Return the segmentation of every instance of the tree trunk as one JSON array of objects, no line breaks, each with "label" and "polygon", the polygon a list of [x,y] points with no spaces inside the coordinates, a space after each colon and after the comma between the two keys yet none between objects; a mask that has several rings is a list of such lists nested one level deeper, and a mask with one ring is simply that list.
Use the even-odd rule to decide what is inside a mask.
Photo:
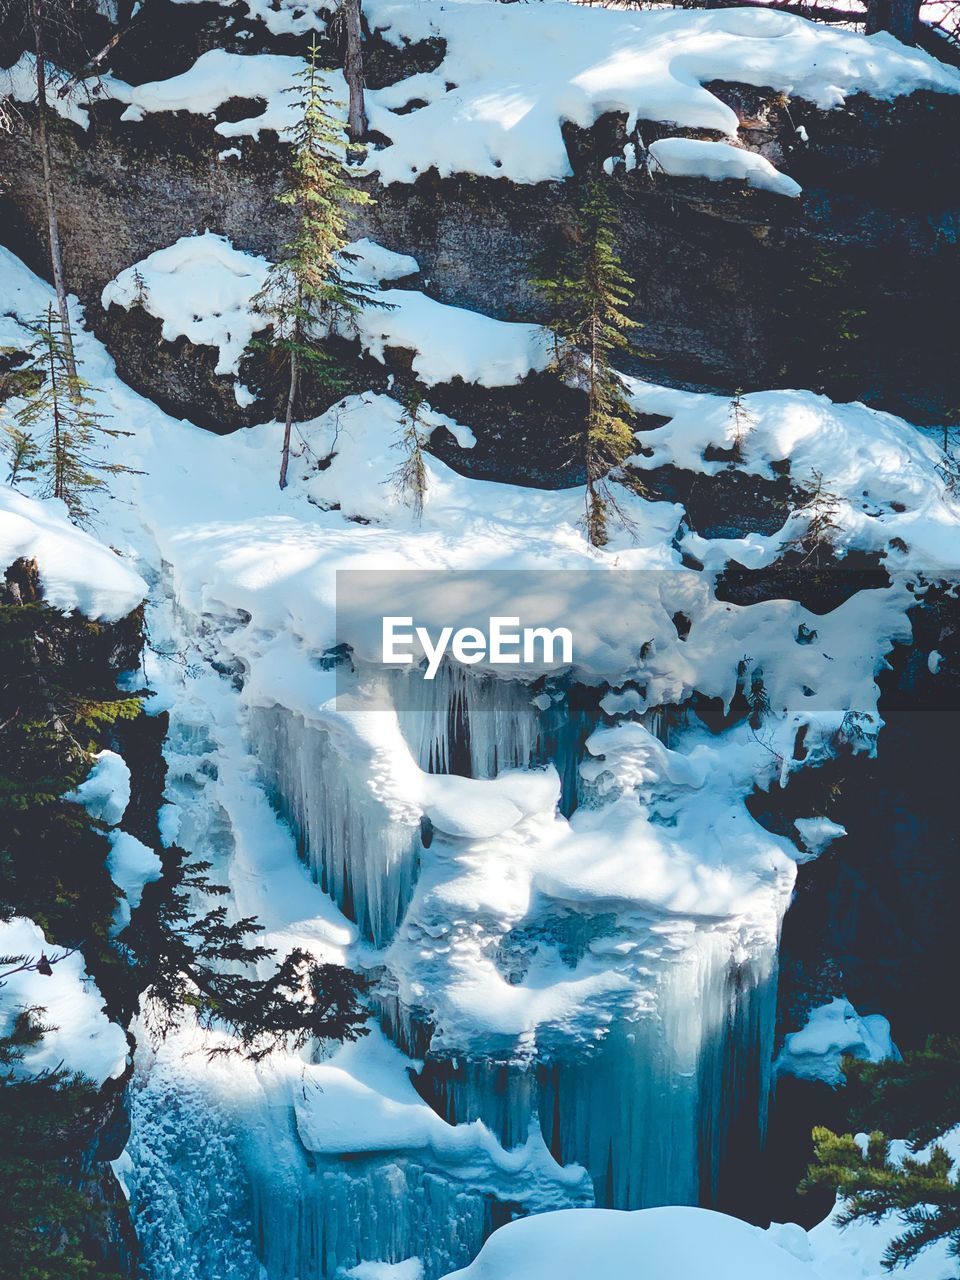
[{"label": "tree trunk", "polygon": [[367,121],[365,109],[360,0],[342,0],[342,14],[345,36],[345,58],[344,73],[349,91],[348,124],[348,136],[351,142],[361,142],[367,133]]},{"label": "tree trunk", "polygon": [[59,228],[47,130],[47,93],[44,46],[41,15],[42,0],[30,0],[30,13],[35,45],[38,119],[38,129],[42,161],[51,264],[63,334],[65,362],[72,382],[76,381],[76,369],[60,243]]},{"label": "tree trunk", "polygon": [[919,18],[920,0],[867,0],[866,32],[868,35],[886,31],[905,44],[912,45],[916,43],[916,29]]},{"label": "tree trunk", "polygon": [[285,426],[282,449],[279,486],[283,491],[287,486],[287,476],[289,460],[291,432],[294,408],[298,385],[299,373],[298,352],[293,348],[290,358],[290,379],[286,411]]}]

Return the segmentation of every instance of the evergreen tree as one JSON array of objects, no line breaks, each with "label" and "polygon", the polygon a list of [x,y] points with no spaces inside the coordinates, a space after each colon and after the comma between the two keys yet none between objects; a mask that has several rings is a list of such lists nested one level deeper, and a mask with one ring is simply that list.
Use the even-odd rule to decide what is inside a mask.
[{"label": "evergreen tree", "polygon": [[85,778],[105,732],[120,721],[140,714],[143,697],[121,693],[107,683],[94,654],[101,642],[99,624],[75,616],[72,620],[39,601],[0,604],[0,915],[27,914],[51,937],[70,947],[82,942],[88,963],[109,955],[109,933],[118,894],[105,864],[110,850],[101,825],[68,796]]},{"label": "evergreen tree", "polygon": [[[87,1255],[83,1242],[99,1210],[74,1186],[70,1136],[81,1132],[89,1143],[94,1134],[98,1091],[85,1079],[60,1071],[20,1079],[9,1073],[0,1080],[0,1241],[0,1280],[120,1280]],[[0,1048],[0,1057],[9,1062],[11,1040],[21,1040],[16,1049],[22,1049],[22,1036],[6,1037]]]},{"label": "evergreen tree", "polygon": [[754,419],[752,415],[743,403],[743,393],[741,388],[737,388],[731,401],[731,413],[733,429],[733,449],[735,462],[743,462],[743,442],[745,437],[754,428]]},{"label": "evergreen tree", "polygon": [[423,510],[427,489],[427,475],[425,452],[428,436],[422,421],[424,396],[415,384],[407,398],[401,422],[401,431],[394,446],[403,452],[403,461],[392,476],[396,493],[400,500],[411,507],[418,522],[422,519]]},{"label": "evergreen tree", "polygon": [[208,880],[209,862],[188,862],[182,850],[174,849],[175,866],[157,884],[147,887],[141,909],[124,937],[150,981],[147,1016],[153,1030],[162,1037],[179,1025],[186,1009],[193,1009],[202,1027],[222,1026],[237,1038],[236,1050],[257,1061],[282,1046],[300,1049],[311,1039],[355,1040],[366,1033],[367,1010],[360,1003],[365,984],[357,974],[338,965],[317,963],[306,951],[295,949],[282,960],[273,975],[263,980],[242,971],[276,954],[254,940],[263,928],[253,917],[229,922],[226,906],[221,904],[198,916],[190,904],[197,895],[225,896],[227,889]]},{"label": "evergreen tree", "polygon": [[300,74],[299,119],[293,131],[292,184],[277,200],[293,209],[297,222],[296,236],[284,248],[282,259],[272,267],[262,289],[253,300],[253,307],[268,319],[272,330],[268,345],[280,363],[286,366],[288,382],[279,487],[286,488],[292,423],[303,369],[308,366],[320,380],[336,388],[338,381],[331,357],[319,344],[336,323],[351,319],[371,298],[373,287],[349,278],[349,257],[342,252],[347,242],[347,209],[372,203],[369,195],[351,184],[345,162],[347,139],[317,64],[319,49],[314,41],[310,46],[308,67]]},{"label": "evergreen tree", "polygon": [[586,528],[589,541],[597,547],[606,544],[611,513],[627,523],[608,479],[634,446],[633,435],[628,419],[631,412],[621,377],[611,363],[616,354],[629,348],[628,332],[638,325],[626,313],[635,282],[622,267],[617,245],[615,212],[604,184],[595,181],[581,198],[576,226],[560,246],[541,258],[533,284],[541,291],[549,311],[548,323],[554,335],[553,371],[568,384],[584,392],[587,400],[582,441],[586,480]]},{"label": "evergreen tree", "polygon": [[835,539],[841,528],[837,518],[841,500],[833,493],[827,490],[821,473],[814,471],[813,476],[815,488],[806,496],[806,500],[791,513],[806,517],[805,531],[786,545],[801,554],[803,565],[812,565],[818,567],[833,556]]},{"label": "evergreen tree", "polygon": [[[854,1100],[852,1119],[857,1128],[873,1129],[865,1151],[851,1134],[838,1135],[825,1128],[814,1129],[814,1160],[801,1186],[802,1192],[821,1187],[838,1190],[843,1199],[840,1220],[844,1224],[863,1219],[876,1222],[892,1211],[901,1217],[905,1230],[891,1242],[882,1260],[888,1269],[911,1261],[934,1241],[947,1240],[951,1255],[960,1258],[960,1177],[953,1161],[936,1138],[960,1124],[960,1038],[953,1036],[932,1036],[922,1050],[907,1053],[902,1060],[870,1063],[844,1059],[844,1069]],[[910,1152],[898,1160],[891,1159],[891,1143],[878,1126],[907,1140]]]},{"label": "evergreen tree", "polygon": [[40,466],[39,448],[32,436],[14,423],[0,422],[0,431],[4,432],[0,446],[8,467],[5,483],[15,487],[35,474]]},{"label": "evergreen tree", "polygon": [[[108,461],[97,452],[102,438],[128,436],[132,433],[106,426],[105,416],[96,411],[91,393],[94,389],[77,373],[58,313],[50,306],[45,314],[28,327],[35,337],[20,373],[38,375],[38,386],[15,415],[17,435],[13,438],[20,479],[26,474],[39,475],[42,495],[63,499],[74,523],[83,524],[90,518],[89,496],[108,488],[103,476],[132,471],[124,465]],[[35,442],[33,449],[26,445],[26,436]]]}]

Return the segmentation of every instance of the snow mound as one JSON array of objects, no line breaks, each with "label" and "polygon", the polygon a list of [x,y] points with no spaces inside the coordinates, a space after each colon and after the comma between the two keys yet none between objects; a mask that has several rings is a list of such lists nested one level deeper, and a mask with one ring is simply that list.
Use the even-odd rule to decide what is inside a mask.
[{"label": "snow mound", "polygon": [[[960,560],[960,503],[942,481],[943,453],[934,440],[903,420],[859,403],[839,404],[809,391],[785,390],[759,392],[742,396],[739,429],[730,398],[663,388],[630,379],[632,404],[637,411],[661,414],[672,420],[638,437],[644,450],[629,461],[643,470],[668,465],[713,476],[728,464],[703,456],[710,445],[729,449],[739,437],[741,459],[737,469],[772,480],[786,462],[792,483],[810,492],[822,481],[824,494],[834,503],[837,527],[831,540],[840,556],[849,548],[883,553],[891,570],[953,573]],[[775,561],[786,543],[805,532],[809,516],[798,513],[773,535],[709,540],[690,533],[683,540],[684,549],[712,568],[732,558],[749,567],[762,567]]]},{"label": "snow mound", "polygon": [[67,794],[64,799],[81,804],[86,808],[91,817],[110,826],[116,826],[122,819],[131,796],[131,776],[129,768],[121,756],[111,750],[103,750],[94,756],[95,763],[87,777],[74,791]]},{"label": "snow mound", "polygon": [[844,827],[822,816],[807,818],[799,818],[795,820],[794,825],[800,837],[807,855],[798,855],[798,861],[810,860],[818,856],[833,843],[848,834]]},{"label": "snow mound", "polygon": [[840,1060],[845,1054],[870,1063],[892,1058],[899,1061],[900,1054],[893,1042],[888,1020],[880,1014],[860,1016],[847,999],[839,997],[811,1011],[802,1030],[787,1035],[776,1065],[778,1072],[839,1086],[845,1082]]},{"label": "snow mound", "polygon": [[184,335],[192,344],[216,346],[219,352],[216,374],[237,374],[241,357],[255,332],[265,327],[264,317],[251,311],[250,300],[263,287],[270,265],[265,259],[235,250],[227,238],[207,232],[201,235],[181,237],[176,243],[125,269],[102,290],[101,303],[106,310],[114,303],[127,309],[137,305],[163,321],[162,338],[171,342]]},{"label": "snow mound", "polygon": [[[9,975],[0,988],[0,1034],[9,1034],[19,1011],[36,1007],[44,1011],[37,1016],[49,1029],[37,1046],[27,1050],[21,1064],[13,1069],[16,1076],[30,1076],[63,1065],[68,1071],[82,1074],[98,1086],[123,1074],[126,1067],[128,1047],[124,1029],[107,1019],[101,995],[86,972],[82,955],[78,951],[53,964],[50,976],[28,971]],[[43,952],[52,958],[63,952],[47,940],[38,925],[24,916],[0,923],[0,953],[6,956],[23,956],[35,962]]]},{"label": "snow mound", "polygon": [[[272,35],[301,35],[316,32],[322,25],[324,18],[336,5],[336,0],[243,0],[249,21],[260,21]],[[173,0],[179,4],[207,3],[207,0]]]},{"label": "snow mound", "polygon": [[110,834],[111,851],[106,862],[113,882],[124,892],[124,900],[118,903],[113,926],[114,932],[119,932],[129,924],[132,910],[139,906],[146,884],[158,880],[162,873],[161,860],[152,850],[131,834],[123,831],[116,831]]},{"label": "snow mound", "polygon": [[643,1280],[768,1280],[817,1280],[815,1273],[776,1244],[758,1228],[731,1217],[705,1209],[670,1207],[626,1212],[602,1209],[567,1210],[516,1220],[494,1232],[470,1267],[450,1274],[445,1280],[581,1280],[590,1276],[607,1276],[619,1280],[642,1276]]},{"label": "snow mound", "polygon": [[0,568],[8,567],[21,558],[37,561],[46,603],[66,612],[76,609],[88,618],[104,621],[118,621],[137,607],[147,594],[147,584],[122,559],[88,533],[71,524],[64,503],[54,499],[39,500],[31,498],[7,486],[0,486]]},{"label": "snow mound", "polygon": [[793,179],[781,173],[764,157],[754,152],[724,143],[680,137],[662,139],[652,143],[649,150],[657,166],[670,177],[700,177],[715,181],[744,180],[749,186],[796,199],[803,190]]},{"label": "snow mound", "polygon": [[[363,346],[382,363],[387,347],[414,350],[413,371],[424,385],[431,386],[458,378],[487,388],[516,384],[531,372],[546,369],[551,357],[549,332],[536,324],[504,321],[437,301],[421,292],[391,289],[376,295],[390,310],[367,308],[355,320]],[[437,342],[437,334],[443,334],[443,342]]]}]

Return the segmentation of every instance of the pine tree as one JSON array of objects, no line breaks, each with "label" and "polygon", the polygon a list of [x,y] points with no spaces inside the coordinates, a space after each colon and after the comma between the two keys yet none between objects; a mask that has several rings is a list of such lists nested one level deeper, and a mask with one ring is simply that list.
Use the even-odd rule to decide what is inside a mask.
[{"label": "pine tree", "polygon": [[[28,326],[34,337],[27,360],[20,372],[39,374],[39,384],[15,415],[18,436],[15,440],[21,480],[26,473],[39,478],[41,495],[63,499],[74,522],[83,525],[91,516],[89,497],[108,488],[104,477],[133,470],[127,466],[109,461],[97,452],[101,439],[128,436],[132,433],[105,426],[106,416],[97,412],[91,392],[96,390],[74,370],[59,315],[51,305],[45,314]],[[23,436],[32,439],[35,447],[27,449]]]},{"label": "pine tree", "polygon": [[8,469],[4,482],[13,487],[35,475],[41,465],[38,446],[32,436],[14,423],[0,421],[0,431],[4,432],[0,450],[6,458]]},{"label": "pine tree", "polygon": [[278,360],[287,367],[288,384],[279,487],[286,488],[293,417],[303,370],[308,366],[322,382],[337,387],[338,381],[332,359],[320,345],[321,338],[339,322],[349,321],[372,298],[374,287],[348,278],[349,257],[342,252],[347,242],[347,209],[372,203],[369,195],[351,184],[345,162],[347,140],[318,66],[319,48],[314,41],[310,46],[308,66],[300,73],[299,120],[293,131],[292,185],[277,198],[294,211],[297,221],[297,234],[284,248],[282,259],[272,267],[261,291],[253,299],[253,307],[268,319],[272,330],[268,345]]},{"label": "pine tree", "polygon": [[408,395],[401,421],[401,430],[394,446],[404,453],[403,461],[393,474],[392,478],[397,496],[403,502],[411,507],[418,523],[422,517],[427,488],[427,473],[425,455],[428,434],[423,425],[424,396],[416,384]]},{"label": "pine tree", "polygon": [[746,435],[754,428],[754,417],[745,406],[743,402],[743,393],[741,388],[737,388],[731,401],[731,411],[733,430],[733,449],[735,462],[743,462],[743,442]]},{"label": "pine tree", "polygon": [[[902,1060],[870,1063],[844,1059],[844,1071],[855,1100],[851,1116],[856,1127],[873,1129],[865,1151],[851,1134],[838,1135],[825,1128],[814,1129],[814,1160],[801,1186],[802,1192],[820,1188],[836,1189],[843,1200],[839,1218],[842,1224],[864,1219],[875,1222],[891,1212],[898,1214],[906,1228],[888,1246],[882,1262],[888,1270],[911,1261],[936,1240],[948,1240],[950,1255],[960,1258],[960,1176],[951,1157],[935,1139],[960,1124],[960,1037],[934,1035],[921,1050],[907,1053]],[[890,1140],[878,1128],[901,1135],[909,1143],[910,1151],[900,1159],[892,1160]]]},{"label": "pine tree", "polygon": [[300,1049],[312,1039],[355,1040],[367,1032],[363,1024],[368,1015],[360,1000],[366,985],[356,973],[338,965],[317,963],[306,951],[294,949],[281,962],[272,976],[262,979],[242,971],[276,954],[255,940],[263,928],[253,917],[230,921],[222,903],[199,916],[190,904],[199,896],[224,896],[229,890],[208,880],[209,862],[187,860],[184,852],[174,847],[167,856],[176,860],[160,882],[147,887],[141,908],[124,938],[149,978],[148,1022],[155,1034],[163,1037],[180,1025],[186,1009],[192,1009],[203,1027],[221,1026],[236,1036],[236,1046],[212,1052],[240,1052],[257,1061],[279,1048]]},{"label": "pine tree", "polygon": [[[108,1272],[88,1255],[83,1244],[101,1210],[71,1183],[76,1172],[70,1147],[85,1140],[89,1144],[95,1136],[98,1092],[89,1082],[60,1070],[22,1079],[9,1071],[0,1081],[0,1221],[0,1279],[5,1280],[121,1280],[114,1272]],[[13,1053],[22,1053],[23,1040],[15,1035],[0,1043],[0,1060],[10,1063],[11,1040],[18,1040]]]},{"label": "pine tree", "polygon": [[573,232],[558,249],[549,251],[538,263],[538,274],[532,282],[542,293],[549,311],[548,324],[554,335],[553,371],[568,384],[584,392],[587,400],[582,441],[586,481],[586,528],[589,541],[597,547],[606,544],[611,513],[628,523],[609,484],[610,473],[620,465],[633,447],[633,434],[628,419],[631,412],[621,377],[611,363],[616,354],[629,348],[628,331],[639,326],[626,314],[635,282],[622,267],[617,244],[615,211],[604,184],[595,181],[584,193]]},{"label": "pine tree", "polygon": [[799,552],[802,558],[801,563],[819,567],[823,561],[832,558],[835,539],[841,529],[837,517],[841,501],[837,495],[827,490],[821,473],[813,472],[814,489],[808,494],[804,503],[793,510],[792,515],[806,517],[805,531],[786,545]]}]

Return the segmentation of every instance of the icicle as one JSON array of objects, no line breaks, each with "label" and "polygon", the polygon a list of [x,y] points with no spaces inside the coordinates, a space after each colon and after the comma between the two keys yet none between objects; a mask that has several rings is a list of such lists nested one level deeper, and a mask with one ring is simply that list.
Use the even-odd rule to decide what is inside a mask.
[{"label": "icicle", "polygon": [[306,724],[300,716],[277,706],[251,712],[251,728],[262,768],[278,808],[293,827],[301,851],[323,889],[378,947],[390,939],[409,901],[416,878],[420,847],[419,810],[404,811],[385,797],[379,779],[359,767],[357,760],[335,742],[330,728]]},{"label": "icicle", "polygon": [[562,790],[561,810],[568,814],[577,806],[578,770],[585,740],[601,721],[598,689],[557,681],[538,681],[535,685],[492,675],[480,675],[457,663],[443,662],[434,681],[426,682],[418,673],[400,672],[395,677],[395,699],[403,732],[421,768],[429,772],[456,773],[476,778],[490,778],[507,769],[553,762],[560,774]]},{"label": "icicle", "polygon": [[659,981],[656,1012],[616,1021],[595,1051],[542,1053],[538,1061],[427,1055],[417,1088],[451,1124],[482,1119],[508,1148],[523,1142],[531,1119],[538,1120],[551,1153],[560,1164],[579,1163],[591,1172],[597,1205],[622,1209],[717,1202],[733,1143],[741,1150],[758,1149],[763,1139],[770,1083],[776,998],[775,951],[764,951],[749,963],[732,958],[736,939],[720,931],[691,937],[690,946],[666,964]]}]

